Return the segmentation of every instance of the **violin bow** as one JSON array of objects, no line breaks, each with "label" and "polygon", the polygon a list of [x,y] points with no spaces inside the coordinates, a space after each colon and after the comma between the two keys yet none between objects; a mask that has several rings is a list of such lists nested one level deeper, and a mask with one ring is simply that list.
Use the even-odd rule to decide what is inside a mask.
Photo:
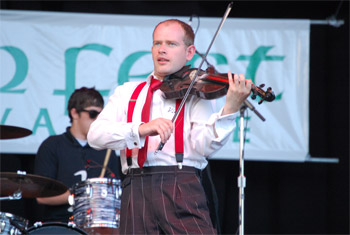
[{"label": "violin bow", "polygon": [[[185,103],[190,93],[192,88],[194,85],[196,81],[200,70],[203,64],[206,59],[209,52],[218,34],[221,29],[231,10],[233,3],[234,2],[230,2],[221,21],[211,42],[205,54],[202,58],[201,62],[187,90],[180,104],[178,109],[174,115],[172,119],[172,121],[174,124]],[[157,150],[157,151],[161,151],[163,148],[165,144],[161,142],[158,147]]]}]

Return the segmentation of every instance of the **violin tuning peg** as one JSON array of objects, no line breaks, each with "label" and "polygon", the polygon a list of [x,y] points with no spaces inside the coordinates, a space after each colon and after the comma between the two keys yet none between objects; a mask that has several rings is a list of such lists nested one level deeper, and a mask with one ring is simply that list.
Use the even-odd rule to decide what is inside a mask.
[{"label": "violin tuning peg", "polygon": [[258,102],[259,106],[263,101],[263,99],[262,99]]},{"label": "violin tuning peg", "polygon": [[264,84],[260,84],[259,87],[262,88],[266,85]]},{"label": "violin tuning peg", "polygon": [[254,94],[250,97],[254,100],[256,99],[256,95]]}]

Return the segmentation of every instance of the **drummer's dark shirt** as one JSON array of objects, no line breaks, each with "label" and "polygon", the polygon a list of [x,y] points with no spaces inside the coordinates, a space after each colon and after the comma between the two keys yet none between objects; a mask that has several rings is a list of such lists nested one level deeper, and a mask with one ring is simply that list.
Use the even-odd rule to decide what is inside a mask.
[{"label": "drummer's dark shirt", "polygon": [[[106,154],[106,150],[99,151],[92,148],[87,144],[83,147],[71,134],[68,127],[66,132],[62,134],[48,137],[40,146],[35,159],[35,174],[51,178],[63,183],[68,189],[72,189],[75,184],[88,178],[94,178],[100,176]],[[72,213],[68,211],[70,205],[66,204],[67,205],[53,206],[49,206],[45,205],[42,220],[42,222],[52,222],[54,221],[67,223]],[[104,177],[121,179],[122,176],[119,157],[116,156],[114,151],[112,151],[109,161],[107,170]],[[115,178],[114,176],[110,174],[114,172]]]}]

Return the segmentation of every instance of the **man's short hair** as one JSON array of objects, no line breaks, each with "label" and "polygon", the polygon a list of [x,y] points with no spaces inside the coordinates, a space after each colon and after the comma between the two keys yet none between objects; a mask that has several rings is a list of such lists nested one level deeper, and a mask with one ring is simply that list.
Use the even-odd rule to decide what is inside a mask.
[{"label": "man's short hair", "polygon": [[176,23],[180,25],[184,31],[184,38],[183,40],[186,46],[189,46],[194,44],[194,38],[195,36],[192,27],[186,23],[182,21],[175,19],[170,19],[163,21],[158,24],[157,25],[154,29],[153,34],[154,37],[154,33],[157,27],[162,24],[171,24]]},{"label": "man's short hair", "polygon": [[69,99],[67,108],[70,120],[71,123],[72,121],[72,117],[70,111],[74,108],[76,109],[78,113],[80,112],[87,107],[91,106],[95,106],[103,108],[104,104],[104,102],[103,98],[99,92],[93,87],[94,88],[81,87],[83,88],[76,89],[72,94]]}]

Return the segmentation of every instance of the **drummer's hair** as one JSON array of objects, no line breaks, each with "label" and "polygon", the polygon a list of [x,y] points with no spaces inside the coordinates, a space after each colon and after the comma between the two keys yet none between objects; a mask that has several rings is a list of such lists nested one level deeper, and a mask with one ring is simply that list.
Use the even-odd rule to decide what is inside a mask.
[{"label": "drummer's hair", "polygon": [[68,106],[67,108],[71,124],[73,119],[70,112],[74,107],[78,112],[80,112],[87,107],[91,106],[95,106],[103,108],[104,104],[104,101],[102,96],[94,87],[90,88],[85,87],[81,87],[81,88],[75,90],[70,97],[68,102]]}]

